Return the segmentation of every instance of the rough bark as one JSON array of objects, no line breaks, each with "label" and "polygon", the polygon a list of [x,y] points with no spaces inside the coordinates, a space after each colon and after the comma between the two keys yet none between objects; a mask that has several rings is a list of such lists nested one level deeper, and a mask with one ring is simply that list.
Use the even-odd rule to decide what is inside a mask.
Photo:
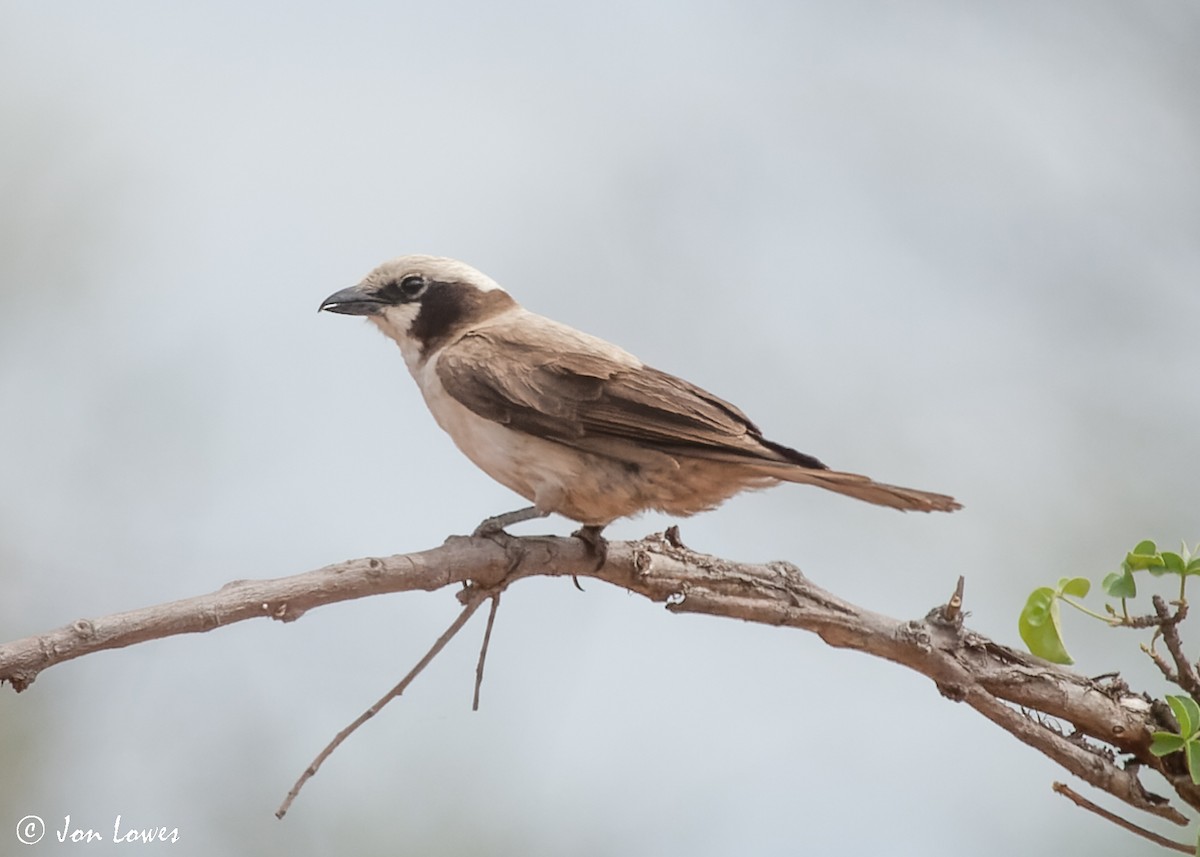
[{"label": "rough bark", "polygon": [[210,594],[92,619],[80,619],[57,630],[0,645],[0,680],[22,691],[46,668],[83,655],[183,633],[198,633],[259,616],[288,622],[321,605],[379,594],[465,585],[459,600],[478,602],[479,589],[497,592],[526,577],[569,575],[599,579],[665,604],[670,612],[707,614],[812,631],[832,646],[855,649],[899,664],[929,677],[945,698],[965,704],[1086,782],[1145,812],[1185,825],[1188,820],[1162,796],[1149,793],[1137,779],[1140,765],[1159,770],[1183,803],[1200,809],[1200,793],[1177,758],[1157,758],[1149,752],[1152,731],[1173,726],[1164,706],[1131,691],[1120,679],[1094,680],[990,640],[963,627],[959,594],[918,620],[898,620],[854,605],[818,587],[789,563],[743,564],[693,552],[674,539],[658,535],[634,542],[610,542],[601,561],[577,538],[499,536],[492,538],[450,537],[443,546],[419,553],[353,560],[285,578],[235,581]]}]

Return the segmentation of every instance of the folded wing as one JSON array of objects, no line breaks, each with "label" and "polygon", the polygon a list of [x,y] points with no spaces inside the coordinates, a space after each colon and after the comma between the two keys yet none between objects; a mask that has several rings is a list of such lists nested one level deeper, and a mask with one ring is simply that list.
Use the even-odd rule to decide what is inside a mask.
[{"label": "folded wing", "polygon": [[504,327],[491,327],[468,335],[440,352],[435,370],[448,394],[479,415],[524,432],[586,450],[611,454],[622,447],[613,441],[624,441],[667,454],[682,454],[715,460],[771,463],[825,470],[818,459],[764,439],[758,427],[737,407],[676,376],[587,347],[588,341],[575,336],[556,342],[552,336],[533,344]]},{"label": "folded wing", "polygon": [[447,393],[476,414],[517,430],[587,451],[634,463],[648,463],[660,456],[682,456],[741,466],[762,477],[815,485],[871,503],[909,511],[953,511],[961,506],[947,495],[879,483],[866,476],[831,470],[816,458],[764,438],[758,427],[737,407],[680,378],[644,365],[608,344],[547,321],[546,335],[533,342],[512,325],[497,325],[472,332],[441,351],[435,370]]}]

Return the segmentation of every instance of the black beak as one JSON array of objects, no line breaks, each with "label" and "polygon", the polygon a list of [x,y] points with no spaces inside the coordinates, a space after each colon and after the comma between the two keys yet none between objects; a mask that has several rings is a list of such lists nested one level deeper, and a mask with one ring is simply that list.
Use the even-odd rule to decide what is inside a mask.
[{"label": "black beak", "polygon": [[361,284],[341,290],[327,297],[320,305],[319,311],[323,310],[341,314],[367,316],[379,313],[386,306],[385,302],[369,292]]}]

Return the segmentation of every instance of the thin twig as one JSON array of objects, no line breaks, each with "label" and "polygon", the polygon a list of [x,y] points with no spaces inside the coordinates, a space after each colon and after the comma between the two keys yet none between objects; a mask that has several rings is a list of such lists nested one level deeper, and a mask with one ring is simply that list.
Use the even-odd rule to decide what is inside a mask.
[{"label": "thin twig", "polygon": [[303,786],[315,774],[326,759],[355,731],[368,720],[374,716],[390,701],[401,694],[408,686],[462,628],[489,594],[482,592],[467,602],[460,614],[423,657],[398,684],[365,711],[349,725],[338,733],[317,756],[296,782],[275,814],[278,819],[282,819]]},{"label": "thin twig", "polygon": [[1061,782],[1054,782],[1052,786],[1053,791],[1067,798],[1080,807],[1094,813],[1126,830],[1144,838],[1162,847],[1188,854],[1195,854],[1196,849],[1192,846],[1169,839],[1137,825],[1105,809],[1085,798]]},{"label": "thin twig", "polygon": [[1185,653],[1178,629],[1178,624],[1187,616],[1188,606],[1186,602],[1177,602],[1176,613],[1172,615],[1164,599],[1156,594],[1152,599],[1156,613],[1161,621],[1160,627],[1162,638],[1175,663],[1177,671],[1177,684],[1194,698],[1200,700],[1200,677]]},{"label": "thin twig", "polygon": [[472,709],[474,711],[479,710],[480,691],[483,678],[485,662],[495,619],[497,613],[501,593],[497,592],[493,597],[482,642],[476,672]]},{"label": "thin twig", "polygon": [[1166,681],[1179,685],[1179,678],[1175,671],[1165,657],[1158,653],[1155,647],[1155,639],[1160,635],[1156,630],[1155,636],[1149,645],[1141,644],[1140,647],[1143,652],[1148,655],[1163,675]]},{"label": "thin twig", "polygon": [[[1164,602],[1163,612],[1159,613],[1156,606],[1156,613],[1132,617],[1127,616],[1119,623],[1120,627],[1136,629],[1143,628],[1157,628],[1167,625],[1177,625],[1187,617],[1186,602],[1174,602],[1184,609],[1171,615],[1167,610]],[[1161,600],[1161,596],[1156,595],[1151,598],[1157,598]]]},{"label": "thin twig", "polygon": [[1127,617],[1122,619],[1113,626],[1137,630],[1149,628],[1158,628],[1163,624],[1162,620],[1156,615],[1141,615],[1143,616]]}]

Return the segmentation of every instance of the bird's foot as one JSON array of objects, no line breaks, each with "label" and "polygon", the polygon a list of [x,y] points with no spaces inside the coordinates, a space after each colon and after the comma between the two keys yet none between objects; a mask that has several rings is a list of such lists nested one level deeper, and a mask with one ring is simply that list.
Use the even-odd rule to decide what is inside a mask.
[{"label": "bird's foot", "polygon": [[678,549],[688,550],[687,546],[682,542],[679,525],[672,525],[666,529],[663,535],[668,544]]}]

